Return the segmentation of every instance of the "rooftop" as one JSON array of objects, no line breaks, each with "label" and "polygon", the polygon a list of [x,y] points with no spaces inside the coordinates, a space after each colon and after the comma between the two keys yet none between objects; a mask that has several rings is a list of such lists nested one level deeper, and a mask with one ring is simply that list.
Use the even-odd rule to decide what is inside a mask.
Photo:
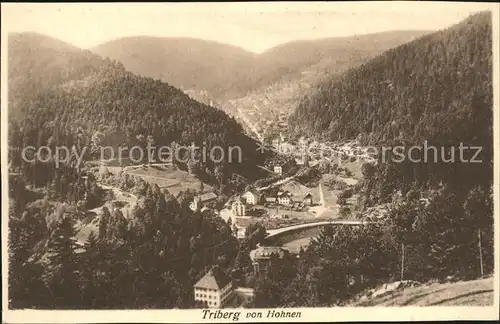
[{"label": "rooftop", "polygon": [[231,279],[226,274],[223,270],[216,266],[215,266],[204,275],[193,287],[199,288],[212,289],[222,289],[230,283]]},{"label": "rooftop", "polygon": [[286,191],[282,192],[278,192],[277,196],[279,197],[286,196],[291,197],[292,195],[289,191]]}]

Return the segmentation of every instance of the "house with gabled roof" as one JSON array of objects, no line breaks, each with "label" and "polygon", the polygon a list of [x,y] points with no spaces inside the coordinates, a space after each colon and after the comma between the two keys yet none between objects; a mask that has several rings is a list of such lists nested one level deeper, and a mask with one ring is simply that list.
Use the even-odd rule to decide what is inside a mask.
[{"label": "house with gabled roof", "polygon": [[195,302],[206,304],[210,308],[222,308],[232,297],[234,291],[231,278],[221,269],[217,266],[215,266],[210,270],[201,278],[198,281],[193,287],[194,291],[194,296]]},{"label": "house with gabled roof", "polygon": [[279,204],[284,205],[290,205],[292,202],[292,194],[288,191],[279,191],[277,195],[277,200]]},{"label": "house with gabled roof", "polygon": [[311,193],[308,193],[304,196],[303,201],[304,205],[305,205],[309,206],[313,204],[313,198]]},{"label": "house with gabled roof", "polygon": [[196,196],[190,204],[190,209],[194,211],[198,211],[199,210],[207,204],[213,201],[217,198],[216,194],[212,192],[209,192]]},{"label": "house with gabled roof", "polygon": [[259,203],[261,195],[254,189],[252,189],[247,191],[241,196],[243,197],[248,205],[255,205]]}]

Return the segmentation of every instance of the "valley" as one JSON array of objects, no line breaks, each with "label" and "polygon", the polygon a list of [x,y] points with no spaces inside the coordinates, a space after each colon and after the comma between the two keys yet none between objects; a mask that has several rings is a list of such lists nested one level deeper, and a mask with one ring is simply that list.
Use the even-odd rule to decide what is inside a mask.
[{"label": "valley", "polygon": [[[122,36],[85,49],[36,32],[14,32],[8,38],[9,254],[9,306],[14,309],[158,309],[302,307],[440,305],[490,305],[494,270],[492,30],[491,13],[480,12],[442,30],[403,30],[284,42],[258,54],[229,44],[187,37]],[[482,164],[452,162],[458,143],[481,146]],[[409,159],[415,151],[424,155],[423,143],[445,150],[444,159],[424,163]],[[150,151],[158,156],[164,148],[171,154],[167,160],[149,160]],[[64,161],[51,154],[63,147],[68,149]],[[39,149],[32,159],[26,159],[25,147]],[[401,161],[384,158],[398,156],[394,148],[400,148]],[[116,156],[125,147],[127,157]]]}]

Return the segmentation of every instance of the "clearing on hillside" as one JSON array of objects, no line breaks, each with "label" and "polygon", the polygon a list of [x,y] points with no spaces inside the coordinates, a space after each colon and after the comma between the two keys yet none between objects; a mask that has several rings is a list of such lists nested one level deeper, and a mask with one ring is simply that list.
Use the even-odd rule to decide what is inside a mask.
[{"label": "clearing on hillside", "polygon": [[374,298],[364,296],[360,299],[349,306],[489,306],[493,305],[494,300],[493,277],[488,278],[468,281],[441,283],[424,284],[420,286],[401,289],[391,291]]}]

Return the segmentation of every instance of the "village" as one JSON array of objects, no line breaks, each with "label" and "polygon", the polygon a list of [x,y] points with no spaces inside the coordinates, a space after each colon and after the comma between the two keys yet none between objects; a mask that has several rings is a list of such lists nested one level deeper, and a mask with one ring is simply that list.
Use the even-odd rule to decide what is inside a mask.
[{"label": "village", "polygon": [[[188,170],[183,170],[172,163],[156,163],[117,165],[113,162],[101,165],[99,172],[101,179],[105,179],[107,174],[126,175],[132,179],[140,179],[166,189],[175,197],[186,191],[194,193],[188,202],[189,209],[194,212],[219,217],[230,226],[234,237],[242,243],[247,237],[247,229],[254,225],[262,225],[266,230],[266,238],[247,253],[251,263],[249,270],[251,275],[256,276],[266,273],[272,258],[277,257],[282,258],[287,257],[298,258],[301,250],[306,249],[311,239],[319,234],[323,226],[332,222],[351,225],[359,224],[360,220],[346,218],[343,210],[355,204],[356,196],[344,195],[362,178],[361,164],[373,161],[367,149],[361,147],[357,140],[340,143],[321,143],[300,138],[295,145],[283,132],[277,132],[270,138],[261,142],[264,147],[275,152],[274,157],[263,165],[257,166],[267,173],[267,177],[250,183],[236,173],[232,177],[244,182],[245,186],[243,190],[233,191],[232,195],[223,194],[211,185],[203,182]],[[211,308],[238,307],[252,300],[255,290],[244,281],[235,281],[232,273],[227,273],[216,265],[203,275],[193,287],[194,302]],[[113,192],[114,200],[109,202],[112,208],[119,207],[125,216],[137,205],[137,199],[135,195],[103,182],[102,187]],[[82,245],[90,232],[97,230],[97,217],[93,222],[80,228],[77,237]],[[91,211],[98,215],[103,211],[101,207]]]},{"label": "village", "polygon": [[[276,181],[261,187],[253,185],[242,193],[231,196],[217,214],[232,225],[234,235],[241,241],[246,237],[245,230],[249,224],[261,223],[267,228],[268,239],[273,228],[284,233],[290,228],[290,234],[283,239],[270,240],[264,245],[259,245],[249,252],[253,274],[256,276],[265,273],[274,257],[282,258],[286,256],[299,257],[299,251],[307,247],[311,238],[319,234],[322,224],[339,218],[339,205],[337,198],[338,191],[333,191],[334,198],[325,200],[325,195],[321,183],[308,187],[298,181],[301,170],[318,168],[324,159],[320,151],[329,148],[334,152],[348,158],[348,162],[372,162],[369,152],[360,148],[355,141],[343,143],[323,143],[313,142],[306,147],[307,141],[301,139],[298,145],[303,148],[297,152],[295,145],[287,142],[286,137],[281,133],[270,141],[271,148],[283,156],[293,157],[292,162],[271,164],[265,167],[277,176]],[[236,307],[252,299],[254,292],[252,288],[234,284],[229,275],[216,266],[204,275],[193,287],[196,302],[203,303],[211,308]],[[208,211],[217,199],[217,195],[213,191],[195,196],[189,207],[194,211]],[[361,175],[354,175],[346,168],[347,176],[345,180],[347,186],[355,184]],[[327,195],[331,195],[333,190],[325,190]],[[358,220],[353,220],[351,224],[357,224]]]},{"label": "village", "polygon": [[[235,192],[232,196],[218,195],[213,187],[203,183],[193,175],[170,164],[148,164],[114,167],[107,165],[106,172],[124,173],[168,189],[175,196],[187,189],[197,193],[189,202],[189,208],[194,212],[207,213],[221,218],[230,225],[234,236],[241,242],[247,237],[246,231],[249,225],[260,224],[264,226],[267,232],[265,244],[259,244],[247,253],[251,262],[250,273],[254,276],[265,274],[271,263],[271,259],[288,257],[299,258],[300,251],[307,248],[311,239],[319,234],[323,225],[335,222],[340,224],[357,225],[363,221],[352,219],[346,219],[340,210],[355,203],[356,197],[349,197],[342,202],[340,197],[362,178],[360,166],[364,163],[373,161],[366,149],[360,147],[356,141],[340,143],[319,143],[314,141],[309,143],[303,138],[298,141],[299,150],[287,140],[286,136],[279,134],[270,141],[271,147],[277,153],[276,158],[261,167],[268,172],[270,181],[250,182],[242,192]],[[240,307],[254,298],[254,289],[243,282],[234,280],[232,273],[227,273],[216,264],[193,285],[194,302],[210,308]],[[137,203],[135,196],[110,186],[103,187],[113,190],[115,198],[112,205],[120,205],[124,214]],[[343,159],[339,160],[328,159],[320,152],[327,149],[339,155]],[[373,213],[377,218],[384,217],[386,211],[382,208],[373,208]],[[92,229],[84,228],[78,233],[82,243]],[[331,167],[337,161],[345,164]]]},{"label": "village", "polygon": [[[293,216],[298,217],[308,210],[308,208],[314,205],[313,195],[309,193],[299,197],[294,196],[290,191],[281,189],[272,188],[264,191],[259,191],[255,189],[246,191],[244,194],[233,197],[224,205],[224,209],[220,210],[220,215],[226,222],[230,218],[234,227],[238,228],[237,237],[241,238],[245,236],[245,227],[237,225],[241,224],[248,224],[245,220],[257,219],[259,220],[284,219],[291,219]],[[210,192],[196,196],[191,203],[190,208],[194,211],[205,211],[217,198],[217,194]]]}]

